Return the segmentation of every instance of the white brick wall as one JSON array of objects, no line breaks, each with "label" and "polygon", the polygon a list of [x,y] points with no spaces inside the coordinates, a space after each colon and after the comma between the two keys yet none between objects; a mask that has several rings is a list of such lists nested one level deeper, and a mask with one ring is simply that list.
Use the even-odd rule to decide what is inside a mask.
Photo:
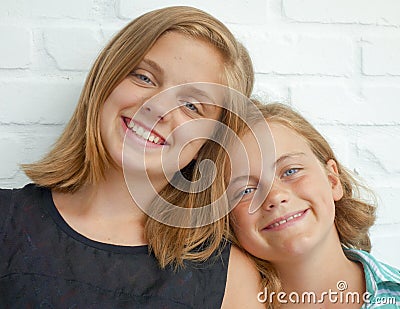
[{"label": "white brick wall", "polygon": [[19,187],[29,181],[18,169],[18,163],[35,161],[46,152],[59,134],[74,108],[87,71],[100,49],[113,34],[131,19],[149,10],[169,5],[192,5],[208,11],[225,22],[249,49],[257,71],[255,95],[272,100],[281,100],[298,108],[326,135],[344,164],[357,173],[378,193],[380,202],[378,222],[372,231],[373,252],[379,258],[400,268],[400,204],[400,169],[397,160],[400,148],[400,2],[396,0],[336,0],[252,0],[212,1],[189,0],[185,1],[83,0],[58,1],[50,0],[0,0],[0,161],[0,187]]}]

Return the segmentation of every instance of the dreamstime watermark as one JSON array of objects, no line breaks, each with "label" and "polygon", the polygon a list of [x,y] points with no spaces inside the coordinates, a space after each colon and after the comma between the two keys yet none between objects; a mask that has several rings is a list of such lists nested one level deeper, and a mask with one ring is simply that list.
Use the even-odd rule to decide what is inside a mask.
[{"label": "dreamstime watermark", "polygon": [[301,293],[295,292],[285,293],[287,292],[269,292],[266,287],[263,292],[258,293],[257,298],[260,303],[273,303],[276,301],[281,304],[285,304],[289,303],[296,304],[309,304],[330,303],[334,304],[338,303],[343,304],[391,304],[396,304],[396,297],[377,297],[373,298],[373,294],[366,292],[362,293],[347,291],[348,286],[346,281],[341,280],[337,282],[337,291],[331,289],[320,293],[316,293],[312,291],[306,291]]}]

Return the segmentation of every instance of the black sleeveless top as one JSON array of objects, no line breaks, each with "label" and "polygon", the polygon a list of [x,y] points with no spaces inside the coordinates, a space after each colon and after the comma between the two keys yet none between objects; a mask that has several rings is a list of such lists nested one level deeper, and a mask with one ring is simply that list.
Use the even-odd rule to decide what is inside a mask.
[{"label": "black sleeveless top", "polygon": [[119,246],[102,243],[91,240],[74,231],[61,217],[52,200],[51,190],[30,184],[21,189],[7,190],[0,190],[0,308],[157,308],[220,308],[224,294],[230,250],[230,246],[226,245],[221,252],[216,253],[205,263],[186,262],[186,267],[175,272],[169,268],[161,270],[154,256],[149,254],[147,246]]}]

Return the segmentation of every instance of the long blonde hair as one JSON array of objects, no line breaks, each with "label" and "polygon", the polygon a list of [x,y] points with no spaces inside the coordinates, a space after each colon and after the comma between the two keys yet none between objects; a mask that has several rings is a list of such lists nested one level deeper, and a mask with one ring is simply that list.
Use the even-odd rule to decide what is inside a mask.
[{"label": "long blonde hair", "polygon": [[[52,149],[43,159],[35,163],[22,165],[25,172],[35,183],[56,191],[74,193],[86,184],[94,184],[104,178],[105,171],[113,163],[103,144],[100,133],[100,110],[107,98],[118,84],[136,67],[160,36],[171,30],[211,44],[221,55],[224,62],[223,78],[228,87],[247,97],[251,94],[254,81],[254,75],[252,63],[247,51],[235,38],[225,25],[207,13],[191,7],[179,6],[165,8],[149,12],[139,17],[128,24],[112,39],[99,55],[89,73],[82,91],[76,110],[61,136]],[[185,229],[168,226],[149,218],[145,228],[150,250],[154,252],[163,267],[170,263],[182,266],[185,259],[206,259],[218,248],[229,227],[225,218],[209,226],[193,229]],[[216,193],[211,189],[198,193],[184,193],[168,184],[160,193],[160,198],[182,207],[196,207],[199,200],[206,202],[215,200]],[[182,171],[190,180],[199,177],[198,166],[204,158],[221,161],[222,155],[215,155],[215,151],[219,146],[210,141],[205,143],[198,154],[198,158]],[[219,121],[235,131],[239,131],[238,115],[244,114],[246,102],[241,99],[231,101],[229,109],[224,109]],[[192,249],[207,241],[203,250],[193,253]]]},{"label": "long blonde hair", "polygon": [[[376,207],[372,203],[363,201],[360,196],[361,191],[369,193],[371,198],[374,198],[372,192],[352,176],[350,172],[338,161],[331,147],[324,137],[302,116],[287,105],[276,103],[263,105],[259,102],[254,100],[254,104],[257,105],[264,119],[269,123],[278,123],[292,130],[302,137],[306,141],[316,157],[325,166],[329,159],[333,159],[337,163],[338,171],[338,177],[343,187],[343,197],[339,201],[335,202],[335,225],[338,232],[340,241],[344,246],[367,251],[371,251],[371,244],[368,232],[370,227],[374,224]],[[263,278],[264,286],[268,289],[269,293],[273,292],[277,293],[281,291],[281,285],[278,274],[272,265],[267,261],[258,258],[247,253],[255,262]],[[231,227],[230,239],[238,246],[242,247],[235,236]],[[272,308],[278,307],[279,303],[267,304]]]},{"label": "long blonde hair", "polygon": [[[176,267],[183,267],[185,260],[205,261],[216,250],[222,250],[226,242],[226,237],[229,233],[229,220],[227,215],[229,211],[229,205],[225,195],[224,188],[218,185],[224,181],[225,159],[225,150],[235,137],[239,133],[246,127],[242,117],[246,113],[245,109],[251,104],[248,98],[239,93],[232,93],[233,101],[231,105],[232,109],[225,111],[224,115],[225,119],[221,120],[231,131],[227,129],[216,130],[213,137],[217,138],[206,141],[186,176],[191,182],[184,192],[169,184],[161,191],[151,207],[154,211],[159,213],[166,209],[165,202],[183,208],[201,210],[197,212],[193,211],[191,215],[177,218],[175,213],[165,212],[166,219],[172,216],[174,221],[178,226],[168,225],[149,218],[145,227],[145,234],[151,249],[159,261],[161,268],[171,264]],[[195,228],[182,227],[189,223],[204,222],[210,219],[207,224],[199,225]],[[201,183],[212,181],[211,185],[205,189],[199,189]],[[204,160],[213,161],[214,165],[201,166]]]},{"label": "long blonde hair", "polygon": [[85,184],[90,183],[95,183],[104,178],[104,174],[108,167],[113,163],[103,144],[100,134],[100,110],[107,98],[118,84],[136,67],[160,36],[169,31],[176,31],[196,39],[204,40],[216,48],[221,54],[224,61],[224,77],[228,86],[248,95],[251,93],[253,85],[253,71],[250,59],[245,49],[234,37],[225,25],[210,15],[198,9],[184,6],[175,6],[152,11],[137,18],[125,26],[120,32],[115,35],[98,56],[88,75],[77,106],[73,115],[62,134],[48,154],[38,162],[22,165],[24,172],[37,184],[61,192],[75,192]]}]

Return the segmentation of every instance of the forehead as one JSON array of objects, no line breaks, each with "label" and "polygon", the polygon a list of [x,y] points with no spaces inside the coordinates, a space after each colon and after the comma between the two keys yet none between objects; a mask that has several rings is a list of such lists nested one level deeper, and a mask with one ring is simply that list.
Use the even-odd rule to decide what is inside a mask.
[{"label": "forehead", "polygon": [[257,178],[261,177],[261,173],[271,173],[274,169],[277,161],[281,157],[295,153],[302,153],[309,157],[315,157],[309,145],[305,139],[295,131],[280,123],[274,122],[266,124],[254,126],[252,132],[246,132],[240,140],[235,142],[231,148],[229,155],[231,162],[230,170],[232,179],[245,175],[252,175]]},{"label": "forehead", "polygon": [[313,154],[311,149],[308,143],[305,138],[294,130],[280,123],[274,122],[269,124],[273,137],[276,150],[276,154],[277,158],[287,153],[300,152],[307,154]]},{"label": "forehead", "polygon": [[160,36],[152,47],[147,53],[144,58],[152,61],[158,64],[163,70],[165,74],[169,74],[171,78],[175,78],[174,85],[196,82],[204,82],[223,83],[224,63],[223,58],[219,51],[212,45],[204,40],[191,37],[185,34],[174,31],[170,31]]},{"label": "forehead", "polygon": [[266,164],[275,160],[275,148],[274,143],[270,129],[267,123],[263,122],[255,125],[240,138],[235,141],[229,149],[228,152],[231,164],[229,166],[232,179],[241,176],[259,174]]}]

